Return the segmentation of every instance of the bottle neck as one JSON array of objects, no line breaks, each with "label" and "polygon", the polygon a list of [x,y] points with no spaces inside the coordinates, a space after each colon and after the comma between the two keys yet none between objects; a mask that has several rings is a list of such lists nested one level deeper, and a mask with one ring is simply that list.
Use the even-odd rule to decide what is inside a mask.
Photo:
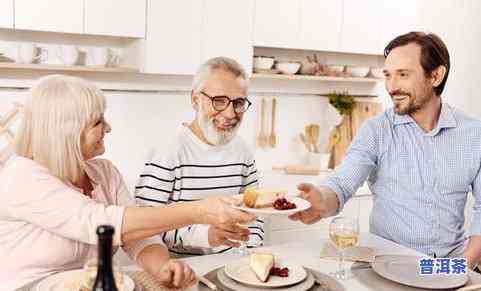
[{"label": "bottle neck", "polygon": [[97,275],[93,290],[98,291],[117,291],[118,289],[116,285],[113,271],[112,258],[112,236],[107,237],[99,237],[98,252],[98,264]]},{"label": "bottle neck", "polygon": [[99,270],[102,269],[106,269],[112,271],[112,237],[107,237],[105,238],[99,238],[98,251],[98,264]]}]

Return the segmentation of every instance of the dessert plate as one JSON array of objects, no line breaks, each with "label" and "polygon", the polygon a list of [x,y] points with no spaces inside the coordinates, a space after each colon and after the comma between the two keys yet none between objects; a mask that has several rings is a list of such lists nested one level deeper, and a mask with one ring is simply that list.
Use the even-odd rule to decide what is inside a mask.
[{"label": "dessert plate", "polygon": [[[291,215],[300,211],[304,211],[311,207],[311,203],[308,201],[299,197],[287,195],[285,197],[287,201],[291,202],[296,204],[296,208],[292,209],[282,210],[278,210],[273,207],[259,208],[251,208],[244,205],[243,203],[239,205],[234,205],[231,207],[241,210],[255,214],[260,215]],[[237,195],[234,197],[242,199],[242,195]]]},{"label": "dessert plate", "polygon": [[469,278],[467,274],[457,275],[459,274],[421,276],[420,273],[419,261],[420,257],[397,255],[380,255],[382,256],[377,256],[372,264],[372,269],[379,275],[385,278],[404,285],[420,288],[431,289],[446,289],[457,288],[466,284]]},{"label": "dessert plate", "polygon": [[281,261],[275,263],[275,267],[287,267],[289,270],[289,276],[287,277],[270,276],[267,282],[261,282],[256,276],[249,266],[250,259],[249,257],[245,257],[227,264],[224,270],[226,275],[230,278],[240,283],[251,286],[273,288],[289,286],[296,284],[302,281],[307,277],[307,273],[302,266],[297,265],[290,262],[281,260]]},{"label": "dessert plate", "polygon": [[[77,270],[72,270],[58,273],[50,276],[40,281],[36,288],[33,290],[38,291],[75,291],[79,290],[80,285],[79,281],[82,276],[82,272],[86,272],[82,269],[75,269]],[[123,279],[124,285],[122,291],[133,291],[135,287],[133,280],[127,275],[123,274],[124,278]]]}]

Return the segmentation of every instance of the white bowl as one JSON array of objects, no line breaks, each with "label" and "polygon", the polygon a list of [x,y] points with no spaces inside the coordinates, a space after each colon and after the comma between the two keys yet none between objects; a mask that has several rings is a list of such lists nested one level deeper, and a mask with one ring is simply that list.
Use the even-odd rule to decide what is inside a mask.
[{"label": "white bowl", "polygon": [[381,67],[372,67],[370,72],[372,77],[382,79],[385,77],[383,72],[383,68]]},{"label": "white bowl", "polygon": [[255,69],[266,70],[268,70],[272,68],[275,59],[273,57],[269,57],[257,56],[255,57],[254,58],[254,63],[253,65]]},{"label": "white bowl", "polygon": [[370,68],[369,67],[351,66],[347,66],[346,69],[346,73],[354,77],[366,77],[369,72]]},{"label": "white bowl", "polygon": [[284,74],[293,75],[297,73],[300,68],[301,64],[296,62],[278,62],[280,63],[276,63],[275,68],[280,71]]},{"label": "white bowl", "polygon": [[336,73],[342,73],[344,70],[345,66],[343,65],[328,65],[327,68],[330,71]]}]

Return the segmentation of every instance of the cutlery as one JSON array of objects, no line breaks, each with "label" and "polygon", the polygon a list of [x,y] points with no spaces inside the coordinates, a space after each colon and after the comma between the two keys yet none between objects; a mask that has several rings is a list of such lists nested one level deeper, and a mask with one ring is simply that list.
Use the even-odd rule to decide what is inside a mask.
[{"label": "cutlery", "polygon": [[322,291],[330,291],[330,290],[329,286],[314,275],[314,277],[315,285],[319,285],[319,287],[320,287]]},{"label": "cutlery", "polygon": [[465,291],[480,290],[481,288],[481,284],[473,284],[473,285],[462,287],[457,289],[457,291]]},{"label": "cutlery", "polygon": [[312,124],[310,129],[311,137],[311,145],[312,143],[314,153],[318,153],[320,152],[319,145],[320,129],[319,125],[315,124]]},{"label": "cutlery", "polygon": [[265,113],[266,101],[264,97],[261,102],[261,119],[260,130],[257,139],[257,146],[263,148],[265,148],[268,144],[268,135],[265,126]]},{"label": "cutlery", "polygon": [[276,147],[277,139],[277,137],[275,132],[276,110],[276,105],[277,101],[275,97],[273,97],[272,102],[272,110],[271,115],[272,113],[272,118],[271,123],[272,121],[271,128],[271,133],[269,138],[270,144],[270,145],[272,148]]},{"label": "cutlery", "polygon": [[217,286],[211,281],[205,277],[203,276],[199,276],[197,277],[199,281],[200,282],[207,286],[209,289],[214,290],[219,290]]},{"label": "cutlery", "polygon": [[307,141],[307,140],[306,136],[302,133],[300,134],[300,138],[302,142],[306,148],[308,152],[311,152],[310,148],[310,144]]},{"label": "cutlery", "polygon": [[351,265],[351,270],[356,270],[367,269],[371,269],[372,267],[371,263],[359,263],[359,264],[352,266]]}]

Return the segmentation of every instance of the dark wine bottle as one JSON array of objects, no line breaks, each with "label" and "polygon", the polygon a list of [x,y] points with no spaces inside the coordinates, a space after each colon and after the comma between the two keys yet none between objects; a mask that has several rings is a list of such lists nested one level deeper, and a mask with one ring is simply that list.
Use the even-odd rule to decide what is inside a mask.
[{"label": "dark wine bottle", "polygon": [[114,227],[109,225],[101,225],[97,228],[98,242],[98,252],[97,275],[93,286],[92,291],[118,291],[115,281],[113,272],[112,257],[112,246],[114,230]]}]

